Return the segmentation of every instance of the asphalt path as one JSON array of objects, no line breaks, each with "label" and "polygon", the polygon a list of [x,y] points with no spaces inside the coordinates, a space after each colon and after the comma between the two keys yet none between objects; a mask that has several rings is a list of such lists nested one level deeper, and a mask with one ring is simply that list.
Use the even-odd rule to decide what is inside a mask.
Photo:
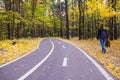
[{"label": "asphalt path", "polygon": [[36,49],[21,57],[13,61],[0,66],[0,80],[118,80],[110,73],[98,62],[93,58],[86,52],[80,48],[76,46],[65,42],[57,39],[52,38],[43,39]]}]

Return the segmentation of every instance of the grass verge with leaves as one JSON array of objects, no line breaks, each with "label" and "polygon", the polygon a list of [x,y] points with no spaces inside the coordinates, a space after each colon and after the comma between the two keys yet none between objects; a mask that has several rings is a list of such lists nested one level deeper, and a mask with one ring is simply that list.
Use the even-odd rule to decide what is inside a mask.
[{"label": "grass verge with leaves", "polygon": [[35,38],[37,39],[27,39],[13,40],[6,40],[0,41],[0,65],[4,64],[17,58],[31,51],[36,48],[41,39],[39,38]]}]

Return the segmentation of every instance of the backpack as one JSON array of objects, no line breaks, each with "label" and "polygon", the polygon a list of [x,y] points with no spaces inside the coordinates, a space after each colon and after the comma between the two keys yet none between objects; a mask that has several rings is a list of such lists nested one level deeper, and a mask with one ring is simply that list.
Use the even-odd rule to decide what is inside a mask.
[{"label": "backpack", "polygon": [[106,31],[105,30],[101,30],[101,34],[100,37],[102,38],[106,38],[107,36]]}]

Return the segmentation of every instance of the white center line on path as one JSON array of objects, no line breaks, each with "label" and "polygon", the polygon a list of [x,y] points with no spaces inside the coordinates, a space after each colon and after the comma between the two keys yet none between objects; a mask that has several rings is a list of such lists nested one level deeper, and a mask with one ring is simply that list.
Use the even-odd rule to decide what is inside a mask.
[{"label": "white center line on path", "polygon": [[43,64],[49,57],[52,53],[54,49],[54,43],[50,40],[52,39],[49,39],[52,45],[52,48],[46,57],[35,66],[30,70],[18,79],[19,80],[23,80],[29,76],[31,74]]},{"label": "white center line on path", "polygon": [[62,47],[65,48],[64,44]]},{"label": "white center line on path", "polygon": [[58,41],[59,44],[62,42]]},{"label": "white center line on path", "polygon": [[67,62],[68,58],[64,58],[62,66],[65,67],[67,66]]}]

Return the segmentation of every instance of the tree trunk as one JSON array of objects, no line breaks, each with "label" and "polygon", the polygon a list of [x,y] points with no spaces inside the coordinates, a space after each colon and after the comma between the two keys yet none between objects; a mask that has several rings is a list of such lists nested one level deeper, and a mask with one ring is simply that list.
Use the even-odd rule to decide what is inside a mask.
[{"label": "tree trunk", "polygon": [[[9,23],[7,23],[7,38],[10,39],[11,39],[11,24]],[[5,5],[6,11],[10,11],[11,9],[11,4],[10,0],[5,0]]]},{"label": "tree trunk", "polygon": [[10,39],[11,39],[11,30],[10,23],[8,23],[7,26],[7,32],[8,30],[7,34],[7,38]]},{"label": "tree trunk", "polygon": [[63,33],[62,20],[62,16],[61,11],[62,13],[61,4],[61,0],[58,0],[59,8],[59,12],[60,24],[60,37],[63,38]]},{"label": "tree trunk", "polygon": [[37,4],[37,0],[33,0],[31,1],[32,9],[32,22],[31,29],[32,27],[31,33],[31,37],[34,37],[34,17],[35,9]]},{"label": "tree trunk", "polygon": [[[113,31],[114,27],[114,17],[112,17],[109,21],[110,26],[109,24],[110,30],[110,40],[113,40],[114,38],[114,29]],[[113,9],[114,7],[113,3],[114,5],[114,0],[111,1],[112,7]]]},{"label": "tree trunk", "polygon": [[14,3],[15,5],[15,0],[13,0],[13,10],[12,8],[13,14],[13,22],[12,26],[13,24],[12,29],[12,37],[14,37],[14,33],[15,23],[15,16],[14,11],[15,13],[15,8]]},{"label": "tree trunk", "polygon": [[85,32],[85,2],[82,2],[82,7],[81,5],[82,11],[82,32],[83,30],[82,34],[84,40],[86,35]]},{"label": "tree trunk", "polygon": [[79,11],[79,40],[81,40],[81,35],[82,37],[81,32],[81,15],[82,17],[81,12],[81,0],[78,1]]},{"label": "tree trunk", "polygon": [[[118,37],[117,36],[117,26],[116,21],[116,19],[117,21],[116,16],[114,16],[114,38],[116,41]],[[117,0],[114,0],[113,8],[115,9],[116,12],[116,5],[117,1],[116,3]]]},{"label": "tree trunk", "polygon": [[113,40],[113,24],[114,18],[111,18],[109,21],[110,26],[109,24],[110,29],[110,33],[109,31],[110,36],[110,40]]},{"label": "tree trunk", "polygon": [[68,2],[69,1],[65,0],[65,6],[66,18],[66,38],[69,39],[69,24],[68,11]]}]

